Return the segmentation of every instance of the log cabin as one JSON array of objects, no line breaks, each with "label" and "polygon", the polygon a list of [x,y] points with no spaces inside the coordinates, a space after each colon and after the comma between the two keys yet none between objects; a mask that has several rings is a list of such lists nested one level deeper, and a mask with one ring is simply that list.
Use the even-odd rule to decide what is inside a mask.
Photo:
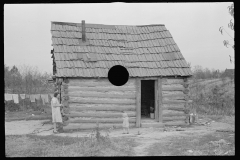
[{"label": "log cabin", "polygon": [[[80,23],[58,22],[51,22],[51,26],[52,44],[53,48],[51,51],[53,62],[53,76],[55,88],[60,94],[60,100],[64,107],[64,111],[68,119],[65,123],[64,130],[85,129],[91,129],[96,127],[97,122],[100,128],[116,127],[117,128],[122,126],[122,110],[128,114],[130,127],[161,127],[171,125],[183,125],[187,124],[187,107],[189,98],[188,93],[189,79],[192,75],[190,67],[187,63],[170,33],[163,24],[145,25],[140,26],[118,25],[88,24],[83,21]],[[125,68],[129,74],[128,80],[124,85],[120,86],[113,85],[108,78],[109,70],[115,66],[121,66]],[[149,110],[151,106],[154,110]],[[150,117],[150,111],[152,112]]]}]

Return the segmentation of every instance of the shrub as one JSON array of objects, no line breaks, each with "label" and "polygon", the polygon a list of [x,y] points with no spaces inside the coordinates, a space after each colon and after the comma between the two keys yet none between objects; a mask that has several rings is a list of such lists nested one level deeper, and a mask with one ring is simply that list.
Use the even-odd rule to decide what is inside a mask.
[{"label": "shrub", "polygon": [[226,88],[226,82],[219,85],[216,85],[212,87],[208,84],[200,84],[198,83],[191,86],[190,87],[190,97],[193,101],[193,106],[199,113],[203,113],[221,115],[234,115],[235,113],[234,93],[228,88]]},{"label": "shrub", "polygon": [[20,110],[20,105],[15,103],[12,101],[5,101],[5,111],[16,111]]}]

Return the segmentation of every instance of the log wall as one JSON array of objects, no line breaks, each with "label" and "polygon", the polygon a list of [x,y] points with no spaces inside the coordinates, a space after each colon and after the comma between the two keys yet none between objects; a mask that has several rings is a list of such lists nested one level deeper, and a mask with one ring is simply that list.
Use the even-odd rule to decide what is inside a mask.
[{"label": "log wall", "polygon": [[[110,83],[107,78],[105,79],[74,79],[69,78],[68,80],[64,79],[62,80],[60,90],[62,103],[64,104],[64,111],[68,118],[64,130],[73,129],[90,129],[96,127],[96,123],[99,122],[101,127],[99,128],[118,126],[118,127],[122,126],[122,111],[126,111],[128,113],[130,126],[140,126],[140,114],[136,114],[142,109],[138,106],[142,100],[138,98],[141,94],[140,83],[141,77],[137,81],[135,78],[129,79],[128,83],[123,86],[115,86]],[[159,92],[157,96],[159,100],[156,103],[160,106],[157,112],[159,113],[158,122],[162,122],[166,125],[181,125],[186,124],[187,117],[188,94],[189,93],[188,86],[188,80],[183,78],[158,78],[156,85]]]},{"label": "log wall", "polygon": [[100,128],[103,127],[122,126],[122,111],[126,111],[128,113],[130,126],[135,126],[136,122],[136,90],[135,79],[129,79],[127,83],[123,86],[115,86],[110,83],[107,78],[101,79],[73,79],[69,78],[68,83],[64,84],[65,87],[62,86],[63,91],[62,92],[67,102],[66,101],[69,111],[67,115],[69,119],[67,120],[68,125],[64,127],[64,130],[73,129],[90,129],[96,127],[96,123],[99,122],[100,124]]},{"label": "log wall", "polygon": [[162,120],[165,125],[182,125],[186,124],[187,114],[187,109],[186,107],[188,99],[188,80],[183,78],[163,78],[162,81]]}]

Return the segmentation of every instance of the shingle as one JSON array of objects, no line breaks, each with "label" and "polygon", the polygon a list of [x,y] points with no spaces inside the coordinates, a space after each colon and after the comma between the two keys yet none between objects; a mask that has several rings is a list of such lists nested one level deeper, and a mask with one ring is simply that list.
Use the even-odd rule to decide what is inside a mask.
[{"label": "shingle", "polygon": [[56,30],[55,24],[53,23],[51,23],[51,30]]},{"label": "shingle", "polygon": [[166,30],[162,32],[164,35],[166,39],[168,36],[169,35],[165,32],[168,30]]},{"label": "shingle", "polygon": [[154,47],[157,51],[158,54],[162,52],[161,47]]},{"label": "shingle", "polygon": [[177,58],[174,52],[170,52],[172,53],[168,53],[171,55],[172,59],[172,60],[176,60]]},{"label": "shingle", "polygon": [[163,60],[168,60],[168,58],[167,53],[163,53],[161,54],[163,58]]},{"label": "shingle", "polygon": [[170,68],[173,74],[174,75],[178,75],[178,73],[173,69],[175,68]]},{"label": "shingle", "polygon": [[169,70],[170,75],[174,75],[174,73],[172,69],[173,68],[167,68],[168,72]]},{"label": "shingle", "polygon": [[83,77],[82,70],[81,68],[77,68],[76,70],[77,76]]},{"label": "shingle", "polygon": [[166,67],[167,69],[168,65],[166,61],[162,61],[162,65],[163,65],[165,69]]},{"label": "shingle", "polygon": [[152,48],[154,51],[154,53],[160,53],[160,50],[159,52],[158,47],[154,47]]},{"label": "shingle", "polygon": [[185,69],[186,68],[182,68],[183,73],[184,71],[184,76],[189,74],[188,73]]},{"label": "shingle", "polygon": [[78,61],[74,60],[75,61],[72,61],[75,67],[78,68],[79,66],[78,65]]},{"label": "shingle", "polygon": [[182,67],[186,67],[185,66],[182,60],[179,60],[179,64],[180,63]]},{"label": "shingle", "polygon": [[180,50],[176,44],[174,45],[173,45],[176,50],[179,51],[180,51]]},{"label": "shingle", "polygon": [[182,74],[180,70],[178,69],[180,68],[175,68],[175,69],[179,76],[180,75],[181,77]]},{"label": "shingle", "polygon": [[180,66],[179,65],[175,59],[174,61],[171,62],[173,63],[175,67],[182,67]]},{"label": "shingle", "polygon": [[181,76],[186,74],[184,72],[182,69],[182,68],[178,68],[178,70],[181,74]]},{"label": "shingle", "polygon": [[144,41],[142,41],[142,45],[144,48],[149,47],[151,47],[151,43],[150,45],[151,42],[148,40]]},{"label": "shingle", "polygon": [[164,31],[160,32],[159,32],[162,38],[166,38],[165,34],[162,32]]},{"label": "shingle", "polygon": [[191,70],[188,68],[184,68],[185,70],[186,75],[192,75]]},{"label": "shingle", "polygon": [[167,30],[165,26],[166,25],[161,25],[161,27],[163,31]]},{"label": "shingle", "polygon": [[178,60],[176,60],[175,63],[176,63],[178,67],[182,67],[182,64],[178,62],[180,61]]},{"label": "shingle", "polygon": [[171,33],[167,30],[168,37],[172,37]]}]

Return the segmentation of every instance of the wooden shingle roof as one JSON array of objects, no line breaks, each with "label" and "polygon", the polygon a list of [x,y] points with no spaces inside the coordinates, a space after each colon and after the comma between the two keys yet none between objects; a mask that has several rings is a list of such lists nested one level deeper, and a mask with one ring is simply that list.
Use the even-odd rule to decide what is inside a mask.
[{"label": "wooden shingle roof", "polygon": [[174,41],[170,33],[164,25],[129,26],[115,25],[85,24],[87,41],[86,45],[82,45],[82,34],[81,23],[51,22],[52,45],[54,49],[54,57],[56,64],[56,71],[57,69],[56,77],[108,77],[108,70],[115,65],[121,65],[127,68],[130,77],[140,77],[163,76],[191,76],[192,73],[186,61],[182,55],[177,45]]}]

